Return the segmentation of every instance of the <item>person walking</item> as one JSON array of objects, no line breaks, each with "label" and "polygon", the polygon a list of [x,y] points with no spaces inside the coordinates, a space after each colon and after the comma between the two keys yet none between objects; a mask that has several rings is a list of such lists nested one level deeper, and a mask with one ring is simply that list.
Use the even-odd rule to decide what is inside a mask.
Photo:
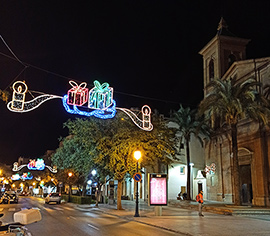
[{"label": "person walking", "polygon": [[203,191],[201,190],[199,194],[196,196],[196,200],[199,204],[198,208],[199,214],[199,216],[203,216],[201,217],[205,216],[202,214],[203,200]]}]

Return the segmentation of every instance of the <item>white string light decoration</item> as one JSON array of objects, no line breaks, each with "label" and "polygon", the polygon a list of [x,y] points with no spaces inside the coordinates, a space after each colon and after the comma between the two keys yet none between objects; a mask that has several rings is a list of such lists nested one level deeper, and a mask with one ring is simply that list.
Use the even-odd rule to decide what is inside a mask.
[{"label": "white string light decoration", "polygon": [[134,124],[138,126],[139,128],[144,130],[146,131],[150,131],[153,129],[153,125],[151,123],[151,110],[149,106],[148,105],[144,105],[141,110],[142,114],[142,120],[138,118],[138,117],[135,113],[130,110],[126,108],[115,108],[119,110],[120,110],[125,113],[130,117]]},{"label": "white string light decoration", "polygon": [[15,172],[19,171],[25,167],[26,167],[30,170],[44,170],[45,167],[49,169],[52,173],[57,173],[57,166],[54,165],[53,167],[49,166],[44,164],[44,161],[40,163],[43,163],[44,165],[44,169],[43,166],[39,166],[39,168],[34,166],[35,167],[30,167],[29,169],[29,166],[32,160],[29,160],[31,161],[27,164],[19,165],[18,167],[18,162],[15,162],[13,165],[13,169],[11,170]]},{"label": "white string light decoration", "polygon": [[13,92],[12,101],[10,101],[7,105],[7,107],[10,111],[23,113],[24,112],[28,112],[33,110],[37,108],[43,103],[49,100],[57,98],[62,98],[61,96],[51,95],[47,94],[41,95],[29,101],[25,102],[25,94],[27,91],[27,86],[24,82],[20,81],[18,81],[13,84]]},{"label": "white string light decoration", "polygon": [[27,85],[23,82],[22,81],[18,81],[14,83],[12,89],[13,87],[13,93],[11,107],[13,110],[22,111],[24,109],[25,93],[26,93],[28,89]]},{"label": "white string light decoration", "polygon": [[[109,84],[107,83],[100,84],[96,79],[94,82],[95,87],[88,92],[87,84],[84,82],[79,85],[76,82],[72,81],[69,82],[72,87],[64,97],[54,95],[46,94],[41,95],[29,101],[25,102],[25,96],[28,89],[27,85],[22,81],[18,81],[13,84],[13,91],[12,100],[7,105],[7,107],[10,111],[22,113],[31,111],[37,108],[46,101],[53,99],[58,98],[62,99],[63,105],[66,111],[72,114],[76,114],[84,116],[94,116],[98,118],[105,119],[110,119],[114,117],[116,113],[116,109],[123,111],[124,113],[128,115],[136,126],[146,131],[150,131],[153,129],[153,125],[151,123],[151,110],[148,105],[144,105],[141,110],[142,116],[141,120],[135,113],[130,110],[126,108],[116,108],[116,103],[113,99],[113,88],[109,87]],[[88,106],[82,106],[88,102]],[[81,106],[82,110],[79,109]]]}]

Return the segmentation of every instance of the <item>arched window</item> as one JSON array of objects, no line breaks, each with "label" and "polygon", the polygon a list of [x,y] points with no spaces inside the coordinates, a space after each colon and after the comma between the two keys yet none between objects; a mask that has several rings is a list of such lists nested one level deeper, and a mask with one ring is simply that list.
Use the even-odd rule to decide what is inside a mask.
[{"label": "arched window", "polygon": [[213,79],[214,77],[214,61],[212,58],[209,63],[209,80]]},{"label": "arched window", "polygon": [[228,58],[228,67],[230,67],[236,60],[236,58],[234,54],[230,54]]}]

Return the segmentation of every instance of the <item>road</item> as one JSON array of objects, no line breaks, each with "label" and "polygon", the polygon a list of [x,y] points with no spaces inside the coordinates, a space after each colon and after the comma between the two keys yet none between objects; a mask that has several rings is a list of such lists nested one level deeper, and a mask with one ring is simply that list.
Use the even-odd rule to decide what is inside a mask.
[{"label": "road", "polygon": [[149,235],[161,236],[170,235],[180,235],[175,233],[137,222],[130,220],[121,218],[103,213],[97,209],[94,208],[85,210],[76,208],[66,204],[45,204],[43,200],[39,198],[27,197],[20,197],[18,204],[0,204],[0,213],[5,213],[1,220],[5,223],[12,222],[12,218],[14,213],[26,208],[36,208],[40,209],[42,216],[42,221],[28,225],[27,227],[34,236],[46,236],[50,235],[57,236],[81,236],[88,235],[95,236],[100,235],[104,236],[108,235],[112,236],[117,235],[123,235],[127,236],[132,235],[142,236]]}]

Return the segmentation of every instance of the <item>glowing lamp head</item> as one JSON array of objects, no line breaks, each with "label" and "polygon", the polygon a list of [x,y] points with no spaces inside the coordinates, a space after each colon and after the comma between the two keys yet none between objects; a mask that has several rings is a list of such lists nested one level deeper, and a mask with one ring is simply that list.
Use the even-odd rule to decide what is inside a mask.
[{"label": "glowing lamp head", "polygon": [[141,151],[135,151],[134,154],[134,158],[138,161],[141,157],[142,156]]},{"label": "glowing lamp head", "polygon": [[91,173],[94,177],[97,173],[97,172],[94,168],[94,171],[93,169]]},{"label": "glowing lamp head", "polygon": [[72,171],[71,173],[70,171],[68,174],[68,177],[72,177],[73,175]]}]

